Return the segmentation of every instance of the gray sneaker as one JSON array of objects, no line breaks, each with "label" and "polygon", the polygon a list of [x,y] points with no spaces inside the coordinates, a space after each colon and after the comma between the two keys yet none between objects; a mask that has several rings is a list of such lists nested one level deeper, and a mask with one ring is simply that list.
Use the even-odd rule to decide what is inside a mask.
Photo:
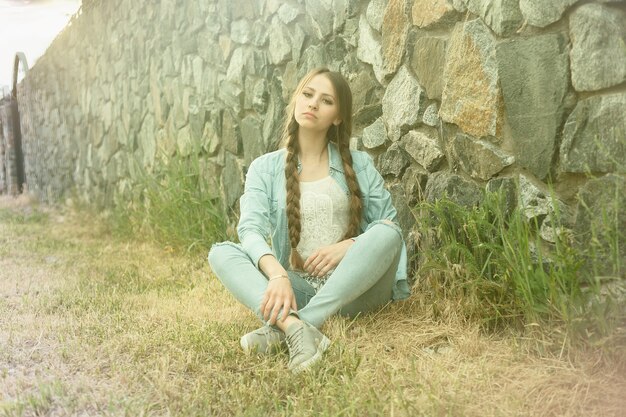
[{"label": "gray sneaker", "polygon": [[330,346],[330,340],[315,327],[305,322],[292,323],[286,330],[286,340],[289,350],[290,358],[288,366],[290,370],[296,373],[308,368],[321,359],[323,353]]},{"label": "gray sneaker", "polygon": [[285,340],[285,334],[280,330],[267,325],[244,335],[240,340],[240,345],[246,353],[268,354],[273,353],[281,349],[281,347]]}]

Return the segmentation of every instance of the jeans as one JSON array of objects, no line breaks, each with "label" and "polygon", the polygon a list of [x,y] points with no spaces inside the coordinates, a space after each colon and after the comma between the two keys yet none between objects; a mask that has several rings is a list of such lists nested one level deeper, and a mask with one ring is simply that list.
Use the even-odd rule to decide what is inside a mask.
[{"label": "jeans", "polygon": [[[298,308],[297,316],[312,325],[319,328],[327,318],[337,313],[351,317],[377,309],[390,301],[402,246],[402,237],[399,229],[396,225],[380,221],[358,237],[323,286],[317,291],[295,271],[288,271]],[[263,321],[263,317],[260,306],[268,281],[264,274],[256,267],[240,245],[230,242],[222,242],[212,246],[208,258],[212,270],[223,284],[237,299],[251,310]]]}]

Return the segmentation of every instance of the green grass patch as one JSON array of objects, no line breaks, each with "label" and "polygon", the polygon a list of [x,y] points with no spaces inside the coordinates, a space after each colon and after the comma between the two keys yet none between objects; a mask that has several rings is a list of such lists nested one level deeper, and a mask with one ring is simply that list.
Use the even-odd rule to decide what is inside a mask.
[{"label": "green grass patch", "polygon": [[[492,330],[512,325],[536,326],[546,333],[563,328],[567,339],[599,341],[612,334],[625,318],[623,311],[618,308],[619,303],[609,295],[601,294],[601,284],[582,272],[585,258],[595,262],[606,262],[589,256],[575,243],[571,233],[558,233],[555,244],[548,244],[539,237],[537,224],[526,219],[520,209],[507,210],[504,193],[487,193],[479,206],[467,208],[445,199],[432,203],[423,203],[418,207],[419,219],[417,227],[421,234],[418,275],[425,278],[416,290],[428,293],[436,310],[440,300],[452,301],[458,313],[470,319],[479,321],[485,329]],[[564,231],[560,212],[556,211],[549,215],[554,229]],[[614,235],[620,232],[616,224],[608,223]]]},{"label": "green grass patch", "polygon": [[156,167],[151,173],[138,163],[133,166],[139,179],[130,199],[118,198],[111,218],[114,232],[119,235],[132,239],[141,234],[142,239],[150,239],[161,244],[193,253],[207,252],[213,242],[225,240],[225,218],[217,190],[217,182],[206,174],[199,156],[195,154],[188,157],[174,156]]}]

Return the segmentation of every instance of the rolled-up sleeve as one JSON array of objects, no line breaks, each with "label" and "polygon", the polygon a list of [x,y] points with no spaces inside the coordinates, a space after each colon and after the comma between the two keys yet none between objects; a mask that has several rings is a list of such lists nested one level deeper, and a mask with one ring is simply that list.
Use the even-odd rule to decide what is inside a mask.
[{"label": "rolled-up sleeve", "polygon": [[369,155],[367,155],[368,162],[365,168],[365,172],[368,184],[368,208],[364,216],[369,228],[376,220],[390,220],[399,226],[397,218],[397,211],[393,205],[390,193],[384,186],[384,179],[374,166],[373,161]]},{"label": "rolled-up sleeve", "polygon": [[240,199],[240,217],[237,230],[240,241],[244,249],[257,268],[260,258],[265,255],[274,253],[268,243],[271,232],[270,211],[270,201],[269,192],[271,184],[271,178],[269,173],[263,171],[259,166],[259,161],[257,158],[250,166],[246,175],[244,192]]}]

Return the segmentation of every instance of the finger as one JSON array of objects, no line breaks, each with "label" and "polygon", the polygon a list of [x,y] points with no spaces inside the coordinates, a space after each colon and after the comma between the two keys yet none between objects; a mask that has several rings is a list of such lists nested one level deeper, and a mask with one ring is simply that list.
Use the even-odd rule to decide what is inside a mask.
[{"label": "finger", "polygon": [[315,265],[320,261],[317,260],[318,256],[317,252],[315,252],[307,259],[307,263],[305,263],[304,268],[307,272],[312,273],[314,269]]},{"label": "finger", "polygon": [[290,313],[291,301],[289,298],[286,298],[283,304],[282,315],[282,316],[280,320],[282,322],[284,322],[286,318],[289,314]]},{"label": "finger", "polygon": [[280,305],[279,303],[275,303],[273,309],[272,308],[272,313],[270,319],[270,324],[275,324],[276,322],[277,317],[280,310]]},{"label": "finger", "polygon": [[263,310],[263,314],[264,320],[268,320],[269,317],[273,307],[274,303],[273,301],[270,302],[268,301],[265,306]]},{"label": "finger", "polygon": [[294,311],[298,311],[298,309],[295,295],[296,294],[292,295],[291,304],[292,302],[292,307],[291,307]]}]

